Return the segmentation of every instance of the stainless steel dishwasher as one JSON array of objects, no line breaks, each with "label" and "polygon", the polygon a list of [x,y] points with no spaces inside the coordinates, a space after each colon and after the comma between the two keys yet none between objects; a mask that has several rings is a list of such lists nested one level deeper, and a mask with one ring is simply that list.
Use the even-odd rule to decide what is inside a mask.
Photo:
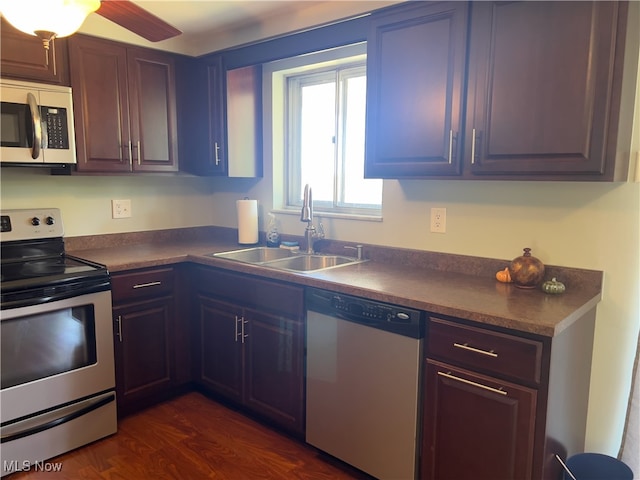
[{"label": "stainless steel dishwasher", "polygon": [[323,290],[308,288],[306,294],[307,322],[306,413],[306,442],[379,479],[403,480],[417,478],[418,429],[419,413],[418,399],[424,330],[424,318],[420,311],[339,294]]}]

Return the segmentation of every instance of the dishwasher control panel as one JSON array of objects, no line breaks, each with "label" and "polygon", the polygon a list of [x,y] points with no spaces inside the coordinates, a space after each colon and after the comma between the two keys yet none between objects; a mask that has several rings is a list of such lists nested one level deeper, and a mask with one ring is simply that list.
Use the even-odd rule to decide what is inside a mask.
[{"label": "dishwasher control panel", "polygon": [[306,300],[307,310],[314,311],[346,320],[415,338],[422,338],[424,334],[424,316],[422,311],[348,295],[344,295],[324,290],[309,288],[306,294]]},{"label": "dishwasher control panel", "polygon": [[339,295],[335,295],[332,302],[335,309],[349,314],[367,319],[376,320],[381,320],[389,322],[411,323],[411,313],[399,310],[397,308],[375,303],[361,299],[346,298]]}]

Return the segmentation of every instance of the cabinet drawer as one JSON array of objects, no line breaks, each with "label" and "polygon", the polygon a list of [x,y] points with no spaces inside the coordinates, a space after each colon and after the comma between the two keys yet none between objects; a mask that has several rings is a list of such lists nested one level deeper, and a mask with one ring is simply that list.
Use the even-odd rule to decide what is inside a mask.
[{"label": "cabinet drawer", "polygon": [[112,294],[114,303],[122,303],[126,301],[152,296],[170,295],[173,293],[174,279],[174,272],[173,268],[158,269],[139,271],[115,275],[112,276]]},{"label": "cabinet drawer", "polygon": [[506,376],[531,382],[540,383],[541,370],[542,342],[537,341],[459,324],[438,318],[430,317],[427,336],[428,356],[435,357],[476,370],[481,369],[496,375]]}]

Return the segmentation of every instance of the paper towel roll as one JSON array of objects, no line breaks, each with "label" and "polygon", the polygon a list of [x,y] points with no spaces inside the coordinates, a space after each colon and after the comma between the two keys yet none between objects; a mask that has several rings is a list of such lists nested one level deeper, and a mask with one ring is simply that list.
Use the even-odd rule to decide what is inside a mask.
[{"label": "paper towel roll", "polygon": [[257,200],[252,200],[244,198],[246,199],[236,201],[238,220],[238,242],[241,244],[257,244],[259,239],[258,232],[258,204]]}]

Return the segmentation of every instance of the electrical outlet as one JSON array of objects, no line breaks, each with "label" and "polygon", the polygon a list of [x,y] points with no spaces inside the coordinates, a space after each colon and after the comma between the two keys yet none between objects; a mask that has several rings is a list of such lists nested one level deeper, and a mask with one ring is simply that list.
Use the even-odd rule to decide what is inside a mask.
[{"label": "electrical outlet", "polygon": [[121,218],[129,218],[132,216],[131,209],[131,199],[122,199],[118,200],[114,199],[112,202],[112,218],[116,219]]},{"label": "electrical outlet", "polygon": [[430,213],[430,231],[437,233],[446,233],[446,208],[440,208],[431,208]]}]

